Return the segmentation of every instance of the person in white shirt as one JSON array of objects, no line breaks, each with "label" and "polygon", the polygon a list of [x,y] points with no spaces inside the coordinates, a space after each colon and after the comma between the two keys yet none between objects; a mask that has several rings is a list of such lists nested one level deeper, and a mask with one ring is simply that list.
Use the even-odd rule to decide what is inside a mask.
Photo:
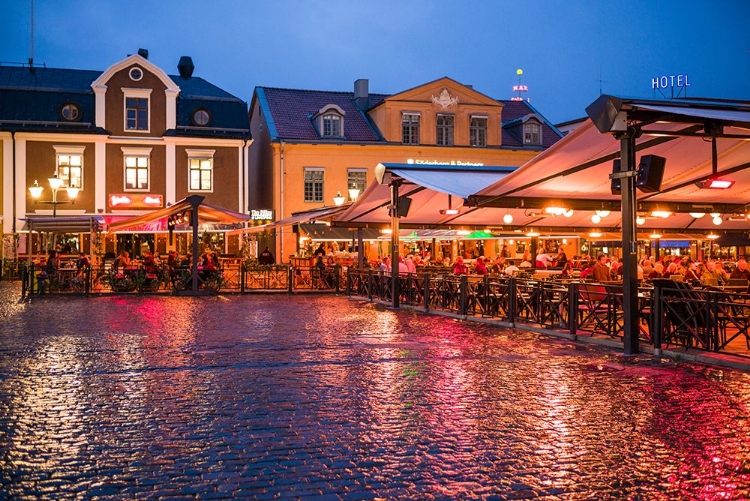
[{"label": "person in white shirt", "polygon": [[543,249],[539,251],[536,257],[536,268],[547,268],[548,264],[553,262],[553,260]]},{"label": "person in white shirt", "polygon": [[507,265],[504,269],[504,273],[509,276],[513,276],[520,271],[518,267],[516,266],[515,265],[513,260],[509,260],[508,263],[508,267]]}]

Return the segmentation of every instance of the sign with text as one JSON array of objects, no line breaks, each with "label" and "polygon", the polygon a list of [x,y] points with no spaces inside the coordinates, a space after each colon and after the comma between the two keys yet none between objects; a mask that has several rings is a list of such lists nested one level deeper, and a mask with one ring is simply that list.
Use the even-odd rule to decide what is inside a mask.
[{"label": "sign with text", "polygon": [[112,208],[158,208],[163,207],[163,196],[156,194],[111,194],[109,197],[109,206]]},{"label": "sign with text", "polygon": [[252,221],[269,221],[269,222],[273,220],[273,210],[267,209],[250,209],[250,217]]}]

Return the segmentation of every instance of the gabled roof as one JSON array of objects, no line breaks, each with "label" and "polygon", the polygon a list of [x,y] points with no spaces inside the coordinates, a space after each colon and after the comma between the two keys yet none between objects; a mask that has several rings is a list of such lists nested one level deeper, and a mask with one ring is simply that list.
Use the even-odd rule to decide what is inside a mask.
[{"label": "gabled roof", "polygon": [[513,126],[520,122],[529,115],[535,115],[542,119],[542,145],[536,145],[541,149],[545,149],[553,145],[563,137],[563,134],[530,104],[528,101],[499,100],[504,105],[502,116],[503,123],[502,138],[503,146],[507,146],[530,147],[522,142],[522,137],[518,137],[508,130]]},{"label": "gabled roof", "polygon": [[[105,75],[100,71],[19,66],[0,66],[0,127],[5,129],[46,130],[51,129],[69,131],[107,133],[95,128],[95,100],[92,84]],[[180,90],[177,100],[177,131],[172,131],[170,135],[211,136],[247,136],[249,132],[247,113],[247,103],[200,77],[185,78],[163,74],[165,78],[172,81],[172,86]],[[59,115],[60,107],[66,103],[76,103],[82,112],[79,122],[62,122]],[[192,127],[191,116],[198,107],[208,110],[211,116],[211,121],[208,127]],[[146,66],[140,56],[134,61],[132,56],[124,60]]]},{"label": "gabled roof", "polygon": [[[254,96],[268,122],[269,135],[274,139],[309,141],[317,141],[322,139],[311,120],[325,105],[334,104],[338,106],[345,112],[344,125],[344,140],[355,142],[383,142],[382,136],[366,114],[354,105],[354,92],[339,92],[256,87]],[[370,94],[367,109],[376,105],[388,96],[379,94]]]}]

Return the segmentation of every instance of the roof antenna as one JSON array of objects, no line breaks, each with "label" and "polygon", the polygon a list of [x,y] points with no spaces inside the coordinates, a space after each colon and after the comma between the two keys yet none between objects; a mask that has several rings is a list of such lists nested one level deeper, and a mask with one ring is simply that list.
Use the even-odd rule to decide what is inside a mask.
[{"label": "roof antenna", "polygon": [[31,0],[30,4],[31,6],[31,11],[30,34],[30,56],[28,60],[30,69],[33,73],[34,48],[34,0]]}]

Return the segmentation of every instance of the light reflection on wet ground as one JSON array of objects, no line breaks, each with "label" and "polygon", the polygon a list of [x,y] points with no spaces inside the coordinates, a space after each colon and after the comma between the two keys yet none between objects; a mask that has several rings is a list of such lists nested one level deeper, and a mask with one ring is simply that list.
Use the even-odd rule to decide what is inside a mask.
[{"label": "light reflection on wet ground", "polygon": [[188,497],[283,498],[328,496],[332,499],[699,499],[750,499],[750,374],[641,358],[628,359],[596,349],[522,332],[384,308],[332,296],[237,296],[194,298],[151,297],[46,300],[19,304],[16,288],[0,282],[0,496],[66,498],[102,496],[115,499]]}]

